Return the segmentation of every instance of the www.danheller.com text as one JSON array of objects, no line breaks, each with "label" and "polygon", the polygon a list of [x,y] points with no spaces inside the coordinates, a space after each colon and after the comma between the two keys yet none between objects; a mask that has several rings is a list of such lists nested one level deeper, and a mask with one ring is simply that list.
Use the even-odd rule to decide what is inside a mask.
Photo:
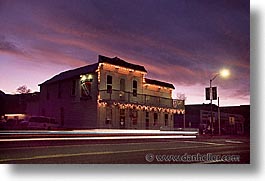
[{"label": "www.danheller.com text", "polygon": [[182,163],[189,162],[239,162],[240,160],[240,155],[221,155],[209,153],[203,154],[199,153],[195,154],[190,154],[184,153],[186,154],[172,155],[168,155],[164,154],[160,155],[158,154],[156,155],[151,153],[147,153],[145,157],[146,161],[151,163],[156,161],[159,162],[178,162]]}]

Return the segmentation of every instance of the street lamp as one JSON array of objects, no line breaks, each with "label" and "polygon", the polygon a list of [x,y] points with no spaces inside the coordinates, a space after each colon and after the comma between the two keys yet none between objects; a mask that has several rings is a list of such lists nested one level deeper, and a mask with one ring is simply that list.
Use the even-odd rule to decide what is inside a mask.
[{"label": "street lamp", "polygon": [[[213,97],[212,86],[212,82],[216,77],[220,75],[221,77],[226,78],[230,75],[230,71],[227,69],[223,69],[218,72],[220,73],[216,73],[213,78],[210,79],[210,102],[211,116],[210,125],[211,131],[212,136],[213,134],[213,118],[212,103]],[[219,122],[219,135],[220,133],[220,120],[218,120]]]}]

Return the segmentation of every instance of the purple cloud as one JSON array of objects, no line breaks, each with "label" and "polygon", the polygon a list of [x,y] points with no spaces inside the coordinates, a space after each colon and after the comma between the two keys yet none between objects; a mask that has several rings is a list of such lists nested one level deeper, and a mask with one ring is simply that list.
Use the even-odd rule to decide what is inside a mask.
[{"label": "purple cloud", "polygon": [[[177,86],[188,86],[196,85],[203,87],[208,86],[210,77],[221,68],[226,67],[231,69],[232,75],[228,80],[215,79],[215,83],[222,89],[233,90],[236,95],[239,91],[249,96],[250,67],[249,54],[250,45],[249,16],[249,0],[235,1],[186,0],[170,1],[150,0],[142,1],[125,1],[117,0],[103,1],[83,0],[75,1],[69,0],[59,1],[21,1],[1,1],[0,12],[0,33],[7,38],[0,40],[0,51],[12,55],[27,52],[28,57],[20,60],[61,65],[62,64],[72,68],[96,62],[98,53],[112,57],[117,56],[128,61],[145,66],[148,72],[148,77],[159,79],[173,83]],[[47,74],[47,78],[52,75]]]}]

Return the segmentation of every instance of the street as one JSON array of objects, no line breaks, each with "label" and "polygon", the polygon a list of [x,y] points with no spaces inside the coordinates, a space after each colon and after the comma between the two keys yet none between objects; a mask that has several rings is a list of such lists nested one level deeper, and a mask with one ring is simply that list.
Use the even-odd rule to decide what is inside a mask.
[{"label": "street", "polygon": [[166,135],[166,137],[140,135],[127,136],[107,136],[103,137],[93,136],[87,136],[70,137],[65,135],[58,137],[38,137],[37,135],[26,139],[24,134],[23,138],[5,138],[0,139],[0,163],[33,163],[40,164],[45,163],[64,164],[75,164],[82,163],[87,164],[91,163],[112,164],[162,164],[205,163],[237,164],[240,163],[250,163],[250,147],[248,138],[234,137],[204,137],[200,136],[196,137],[177,137],[174,135]]}]

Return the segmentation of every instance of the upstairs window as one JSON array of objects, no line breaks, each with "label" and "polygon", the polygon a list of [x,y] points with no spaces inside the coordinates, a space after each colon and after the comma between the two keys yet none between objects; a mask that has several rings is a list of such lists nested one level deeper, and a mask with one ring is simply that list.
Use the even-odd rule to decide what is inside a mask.
[{"label": "upstairs window", "polygon": [[93,79],[91,74],[86,74],[88,75],[81,75],[81,82],[80,80],[81,88],[81,99],[84,100],[91,99],[92,97],[91,90]]},{"label": "upstairs window", "polygon": [[125,91],[125,80],[126,79],[122,78],[120,80],[120,91]]},{"label": "upstairs window", "polygon": [[107,76],[107,93],[112,93],[112,76],[108,75]]},{"label": "upstairs window", "polygon": [[81,81],[81,97],[84,98],[91,98],[91,82],[87,81],[83,81],[82,83]]},{"label": "upstairs window", "polygon": [[135,80],[133,80],[133,96],[137,96],[137,81]]},{"label": "upstairs window", "polygon": [[[92,80],[92,75],[83,75],[81,78],[81,83],[80,81],[81,87],[81,99],[85,100],[90,99],[91,99],[91,90],[92,84],[93,78]],[[74,84],[76,83],[72,83],[73,85],[71,86],[75,86]],[[75,91],[73,90],[72,90],[73,92]]]}]

